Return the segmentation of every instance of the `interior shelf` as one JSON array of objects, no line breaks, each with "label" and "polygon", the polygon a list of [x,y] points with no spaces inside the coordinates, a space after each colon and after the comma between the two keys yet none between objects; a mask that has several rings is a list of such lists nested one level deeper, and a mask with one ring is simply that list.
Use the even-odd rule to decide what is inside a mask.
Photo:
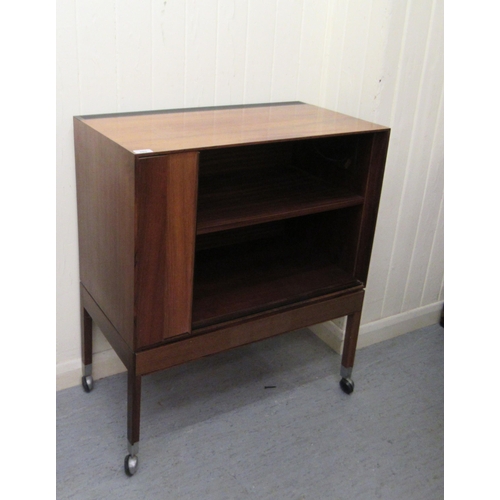
[{"label": "interior shelf", "polygon": [[[328,211],[362,204],[364,200],[357,182],[349,177],[350,173],[336,164],[325,162],[324,156],[313,153],[320,147],[308,140],[288,143],[259,145],[203,151],[200,155],[198,193],[197,234],[202,234]],[[355,153],[351,151],[349,162],[353,161]],[[319,144],[326,151],[324,140]],[[339,139],[332,143],[338,148]],[[340,144],[345,146],[346,139],[342,139]],[[332,147],[331,141],[325,144]],[[350,172],[357,170],[351,168]]]},{"label": "interior shelf", "polygon": [[341,186],[327,186],[312,176],[292,167],[276,166],[249,170],[237,170],[204,176],[200,175],[198,201],[197,234],[201,234],[311,214],[363,204],[363,197]]},{"label": "interior shelf", "polygon": [[325,294],[360,284],[352,274],[339,265],[332,251],[325,247],[313,244],[305,238],[293,240],[276,235],[265,239],[199,250],[196,254],[192,317],[194,329],[225,321]]}]

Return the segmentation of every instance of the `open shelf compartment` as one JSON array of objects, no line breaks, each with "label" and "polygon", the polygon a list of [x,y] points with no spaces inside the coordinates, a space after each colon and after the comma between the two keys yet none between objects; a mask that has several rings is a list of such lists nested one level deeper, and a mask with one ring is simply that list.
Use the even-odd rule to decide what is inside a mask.
[{"label": "open shelf compartment", "polygon": [[200,151],[199,170],[197,225],[197,235],[333,210],[363,204],[363,187],[358,184],[355,173],[360,169],[356,166],[358,138],[335,137],[326,139],[294,141]]},{"label": "open shelf compartment", "polygon": [[194,279],[192,321],[195,329],[330,293],[361,284],[354,275],[353,248],[357,240],[355,222],[359,219],[360,207],[354,207],[345,209],[232,230],[197,236]]}]

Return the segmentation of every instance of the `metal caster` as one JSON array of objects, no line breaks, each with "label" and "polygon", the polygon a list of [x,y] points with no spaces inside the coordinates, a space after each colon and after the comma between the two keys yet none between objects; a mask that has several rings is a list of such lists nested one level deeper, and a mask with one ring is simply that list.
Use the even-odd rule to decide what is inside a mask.
[{"label": "metal caster", "polygon": [[353,392],[354,388],[354,382],[349,378],[344,377],[340,380],[339,384],[343,392],[347,394],[351,394]]},{"label": "metal caster", "polygon": [[91,375],[87,375],[82,377],[82,386],[85,392],[89,392],[93,389],[94,381],[93,383],[93,378]]},{"label": "metal caster", "polygon": [[126,475],[130,477],[134,475],[136,472],[138,468],[138,457],[135,455],[130,455],[130,454],[125,457],[124,464],[124,468]]}]

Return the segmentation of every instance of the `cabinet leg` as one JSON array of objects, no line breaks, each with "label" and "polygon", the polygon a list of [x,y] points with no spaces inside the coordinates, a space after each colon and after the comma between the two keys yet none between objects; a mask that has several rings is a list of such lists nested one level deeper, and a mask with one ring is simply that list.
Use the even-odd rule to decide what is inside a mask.
[{"label": "cabinet leg", "polygon": [[90,392],[93,388],[92,367],[92,351],[93,347],[92,342],[92,318],[82,304],[81,307],[81,345],[82,367],[82,386],[86,392]]},{"label": "cabinet leg", "polygon": [[140,422],[141,379],[141,376],[136,376],[133,370],[129,369],[128,374],[128,414],[127,418],[128,426],[128,449],[129,453],[125,458],[125,465],[124,463],[125,472],[128,476],[132,476],[137,471],[138,465],[138,456],[137,458],[139,444]]},{"label": "cabinet leg", "polygon": [[347,317],[347,320],[341,366],[341,378],[340,385],[343,391],[348,394],[352,393],[354,389],[354,383],[351,378],[353,368],[359,330],[361,315],[361,311],[357,311]]}]

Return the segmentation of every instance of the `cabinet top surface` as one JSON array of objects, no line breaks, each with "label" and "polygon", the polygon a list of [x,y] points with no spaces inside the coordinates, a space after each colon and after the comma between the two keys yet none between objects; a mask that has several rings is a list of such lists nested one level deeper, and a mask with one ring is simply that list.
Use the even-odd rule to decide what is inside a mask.
[{"label": "cabinet top surface", "polygon": [[131,152],[138,154],[146,154],[212,148],[216,147],[328,136],[388,130],[386,127],[311,105],[298,102],[261,105],[237,106],[115,114],[76,117],[76,118]]}]

